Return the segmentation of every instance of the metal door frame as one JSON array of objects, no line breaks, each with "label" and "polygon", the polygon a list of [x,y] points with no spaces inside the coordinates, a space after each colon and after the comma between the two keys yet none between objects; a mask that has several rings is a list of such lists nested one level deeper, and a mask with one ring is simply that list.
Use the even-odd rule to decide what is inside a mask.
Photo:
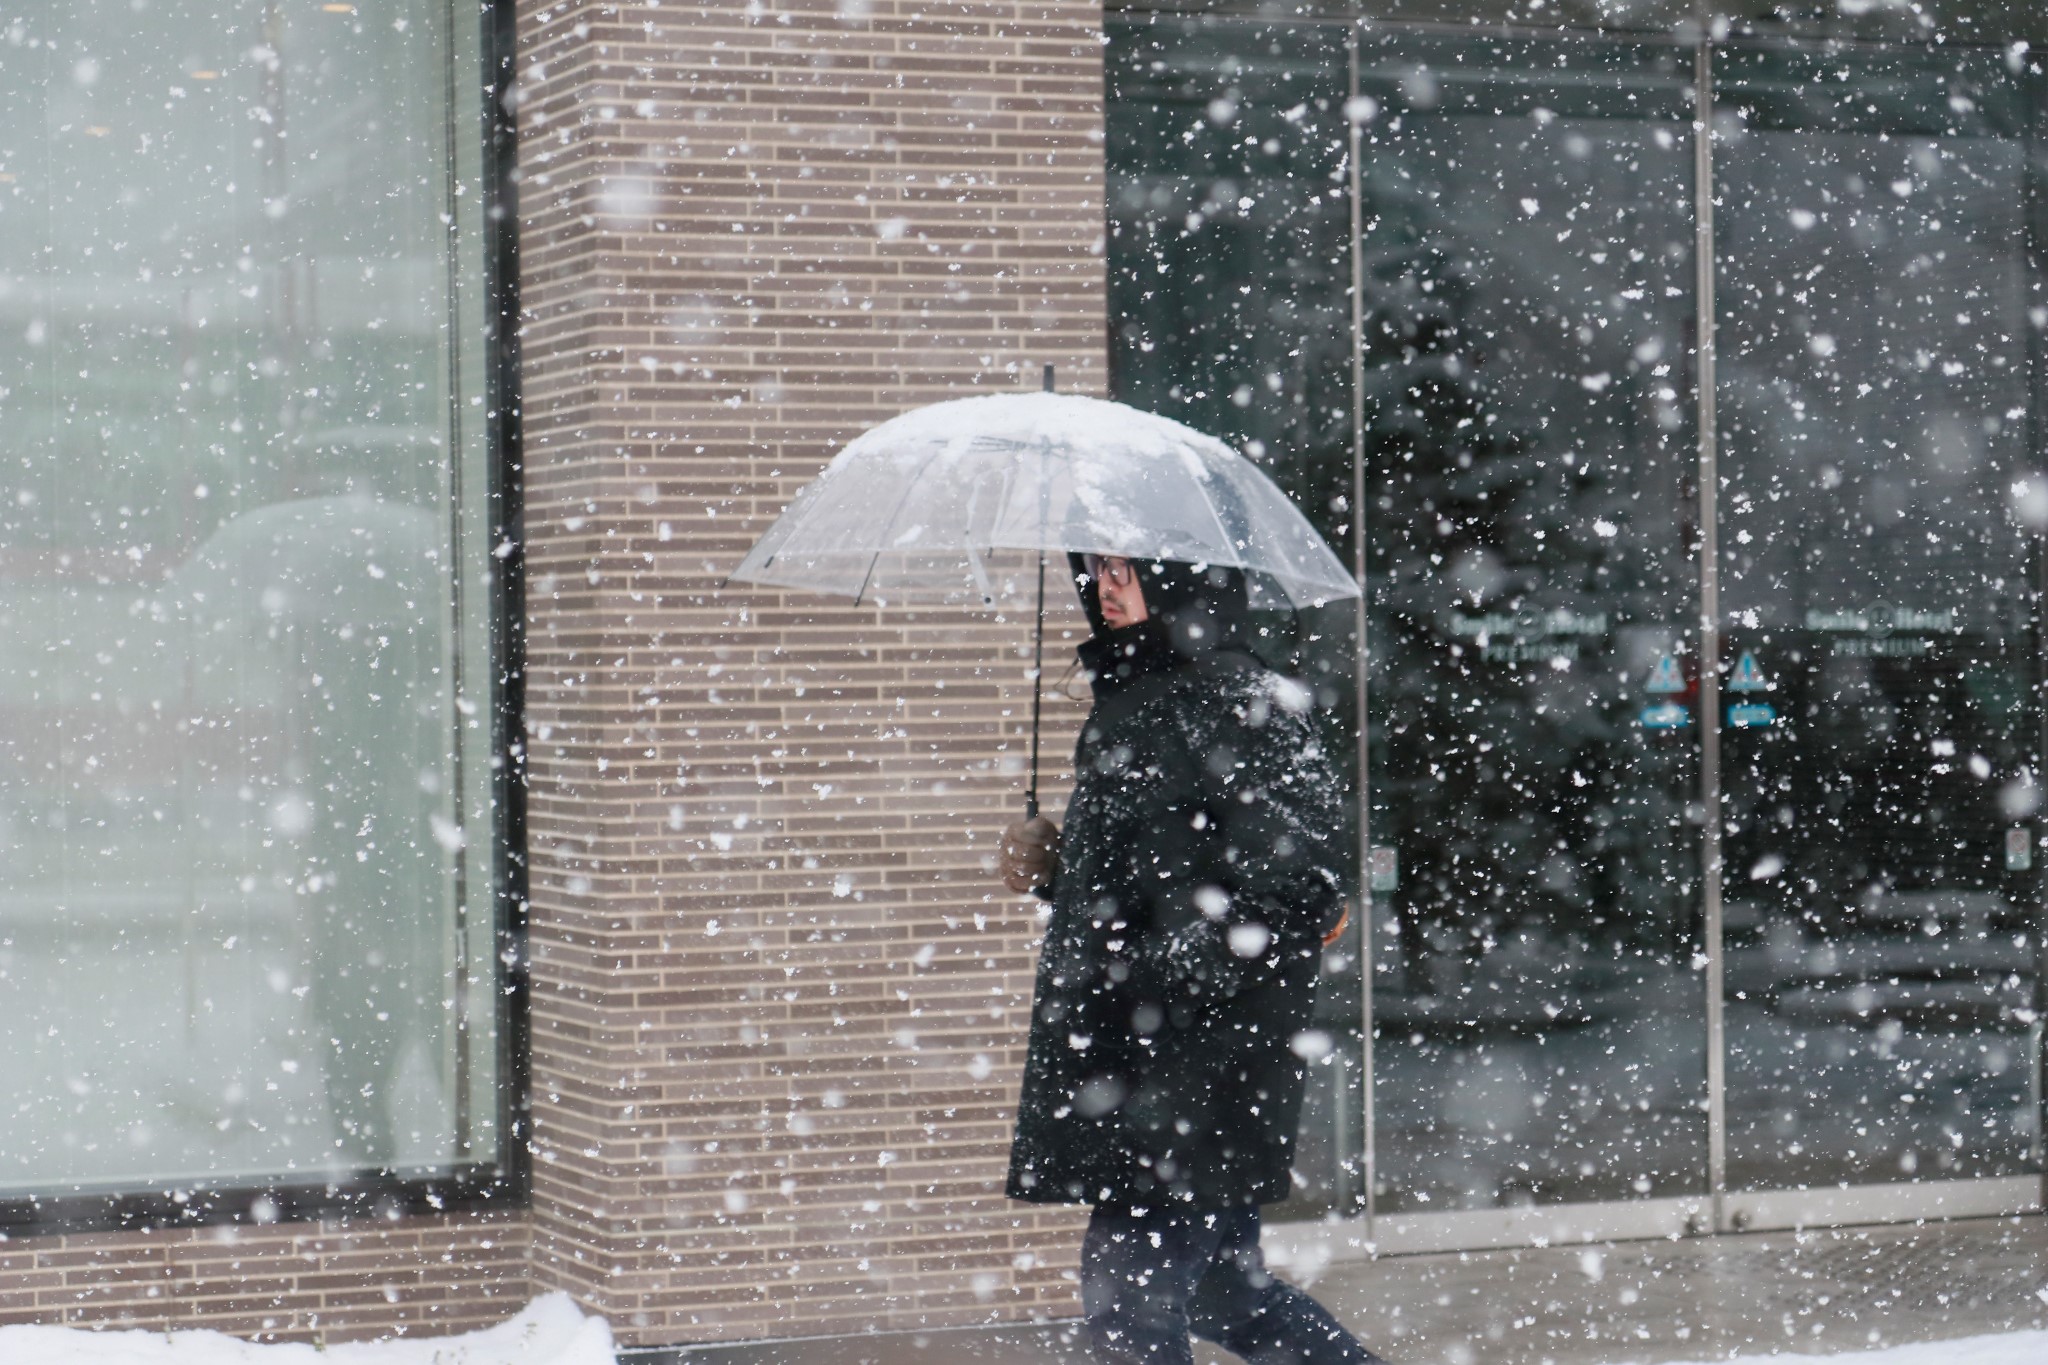
[{"label": "metal door frame", "polygon": [[[1716,313],[1714,62],[1719,47],[1707,0],[1701,0],[1694,48],[1694,190],[1697,330],[1696,381],[1700,681],[1700,750],[1701,852],[1708,1121],[1707,1190],[1696,1196],[1425,1213],[1380,1214],[1376,1208],[1377,1162],[1373,997],[1374,949],[1371,862],[1367,599],[1360,596],[1356,619],[1362,659],[1357,670],[1360,948],[1363,1093],[1362,1212],[1345,1219],[1269,1226],[1263,1241],[1282,1262],[1356,1259],[1376,1255],[1705,1235],[1710,1233],[2037,1213],[2048,1208],[2048,1170],[2032,1176],[1731,1192],[1727,1184],[1726,1043],[1719,690],[1720,650]],[[1347,163],[1351,224],[1354,566],[1360,585],[1366,585],[1367,502],[1364,457],[1362,122],[1350,118]],[[1368,24],[1383,30],[1397,24],[1363,18],[1346,23],[1349,101],[1360,93],[1360,33]],[[2036,1068],[2048,1074],[2048,1056],[2036,1055]],[[2048,998],[2048,977],[2036,989]]]}]

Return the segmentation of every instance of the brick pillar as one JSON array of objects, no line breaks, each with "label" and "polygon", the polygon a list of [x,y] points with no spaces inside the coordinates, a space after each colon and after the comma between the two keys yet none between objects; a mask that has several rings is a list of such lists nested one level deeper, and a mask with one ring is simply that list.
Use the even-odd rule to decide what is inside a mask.
[{"label": "brick pillar", "polygon": [[[1035,387],[1040,363],[1057,361],[1066,390],[1101,392],[1105,328],[1100,8],[1096,0],[1013,3],[525,0],[519,55],[529,615],[536,1276],[612,1317],[624,1342],[653,1343],[942,1325],[1071,1313],[1074,1214],[1012,1206],[1000,1195],[1038,924],[991,876],[995,832],[1016,813],[1029,700],[1027,620],[850,608],[844,602],[720,587],[751,539],[844,440],[904,408],[967,392]],[[1054,697],[1047,749],[1063,767],[1080,707]],[[1049,675],[1064,669],[1073,613],[1056,618]]]}]

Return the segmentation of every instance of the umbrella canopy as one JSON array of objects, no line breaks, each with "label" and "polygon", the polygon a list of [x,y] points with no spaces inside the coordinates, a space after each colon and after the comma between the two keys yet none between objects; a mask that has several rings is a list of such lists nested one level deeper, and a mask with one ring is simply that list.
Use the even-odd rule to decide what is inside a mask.
[{"label": "umbrella canopy", "polygon": [[1020,392],[947,401],[905,413],[857,437],[800,493],[732,574],[734,580],[861,598],[954,601],[990,605],[1029,597],[1023,578],[993,571],[984,556],[995,551],[1079,552],[1237,567],[1246,572],[1254,608],[1301,607],[1359,596],[1358,584],[1312,526],[1265,474],[1221,442],[1169,419],[1111,402],[1075,395]]}]

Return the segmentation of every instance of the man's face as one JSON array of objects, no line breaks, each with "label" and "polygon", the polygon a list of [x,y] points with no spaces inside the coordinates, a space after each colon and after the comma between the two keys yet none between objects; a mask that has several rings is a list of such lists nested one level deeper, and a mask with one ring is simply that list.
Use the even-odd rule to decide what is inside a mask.
[{"label": "man's face", "polygon": [[1119,557],[1103,557],[1099,560],[1091,560],[1095,567],[1099,599],[1105,623],[1112,629],[1120,629],[1146,620],[1149,614],[1135,567],[1130,561]]}]

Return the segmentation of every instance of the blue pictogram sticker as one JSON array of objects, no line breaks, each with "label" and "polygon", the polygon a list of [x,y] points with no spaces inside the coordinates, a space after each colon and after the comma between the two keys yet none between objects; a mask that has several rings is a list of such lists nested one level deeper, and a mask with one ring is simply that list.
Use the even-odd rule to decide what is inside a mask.
[{"label": "blue pictogram sticker", "polygon": [[1666,695],[1682,693],[1686,686],[1683,675],[1674,656],[1666,654],[1661,656],[1645,686],[1645,690],[1652,695]]},{"label": "blue pictogram sticker", "polygon": [[1733,692],[1742,693],[1758,692],[1770,690],[1770,684],[1761,669],[1753,653],[1744,652],[1740,657],[1727,683],[1728,689]]}]

